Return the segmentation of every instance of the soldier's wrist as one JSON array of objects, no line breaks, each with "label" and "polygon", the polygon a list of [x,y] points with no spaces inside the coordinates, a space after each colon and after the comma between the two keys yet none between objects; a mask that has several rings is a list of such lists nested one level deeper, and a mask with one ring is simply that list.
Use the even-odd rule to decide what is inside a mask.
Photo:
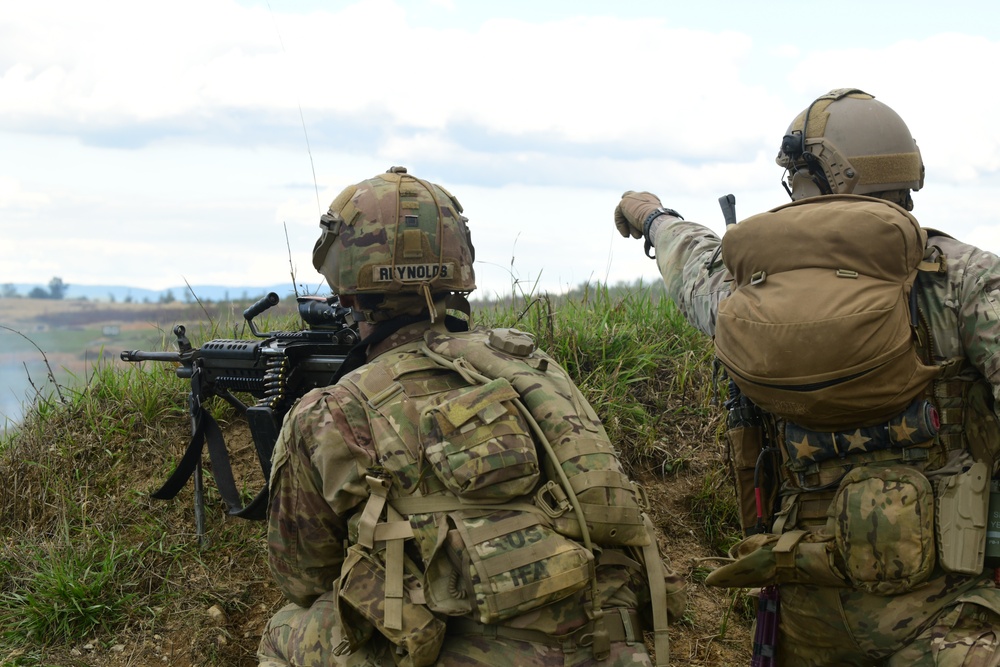
[{"label": "soldier's wrist", "polygon": [[651,243],[656,229],[664,222],[669,221],[670,218],[675,219],[684,219],[677,211],[664,207],[659,207],[647,216],[643,224],[643,235],[645,239]]},{"label": "soldier's wrist", "polygon": [[652,249],[656,232],[662,224],[678,220],[683,220],[683,217],[675,210],[663,207],[659,207],[647,216],[643,224],[643,235],[645,242],[645,253],[652,258],[656,257],[649,252]]},{"label": "soldier's wrist", "polygon": [[661,216],[652,221],[647,232],[647,237],[650,241],[652,243],[656,236],[657,230],[662,226],[678,219],[671,217]]}]

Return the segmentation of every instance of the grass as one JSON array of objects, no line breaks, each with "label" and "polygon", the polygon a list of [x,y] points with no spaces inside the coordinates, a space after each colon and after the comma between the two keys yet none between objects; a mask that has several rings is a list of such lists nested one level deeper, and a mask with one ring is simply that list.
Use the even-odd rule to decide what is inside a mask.
[{"label": "grass", "polygon": [[[664,423],[691,416],[707,418],[709,411],[701,381],[711,357],[711,348],[706,339],[687,325],[671,301],[660,298],[648,287],[616,294],[606,287],[598,286],[584,292],[580,299],[555,299],[545,296],[529,301],[529,307],[516,308],[512,303],[479,311],[477,322],[490,326],[513,326],[534,334],[540,346],[562,363],[592,404],[605,407],[602,419],[613,442],[626,443],[621,452],[626,464],[635,465],[671,458],[663,446]],[[683,464],[674,456],[665,470],[669,472]]]},{"label": "grass", "polygon": [[732,483],[727,469],[719,468],[708,473],[703,479],[701,487],[691,499],[691,512],[700,518],[700,528],[709,545],[720,555],[725,555],[734,544],[741,539],[741,531],[739,519],[739,510],[734,493],[729,493]]},{"label": "grass", "polygon": [[[72,387],[45,393],[28,409],[21,427],[0,437],[0,527],[0,665],[108,664],[108,647],[124,642],[141,647],[152,664],[167,655],[191,665],[255,665],[253,655],[262,624],[281,602],[268,574],[263,524],[226,518],[212,481],[205,483],[208,545],[200,549],[194,540],[189,487],[171,503],[151,501],[148,494],[164,480],[187,443],[189,421],[186,412],[187,381],[177,379],[168,364],[125,365],[100,362],[83,373]],[[571,297],[533,296],[477,308],[475,324],[515,327],[533,333],[541,346],[563,364],[599,413],[632,473],[670,479],[684,472],[703,477],[703,485],[688,503],[701,542],[717,552],[739,532],[727,505],[727,469],[720,462],[711,470],[695,469],[705,448],[714,446],[710,384],[711,344],[685,324],[673,304],[646,288],[622,291],[594,285]],[[241,313],[235,308],[228,319],[187,327],[192,343],[244,333]],[[251,453],[241,471],[257,468],[246,432],[234,428],[231,408],[214,412],[223,421],[230,447]],[[284,315],[259,322],[260,330],[299,328],[295,318]],[[222,627],[207,621],[207,608],[220,607],[228,619]],[[687,530],[664,518],[659,523],[666,533],[686,536]],[[732,623],[724,607],[710,621]],[[173,349],[169,332],[154,349]],[[674,554],[674,564],[684,567],[688,554]],[[84,644],[95,646],[92,652],[69,653]],[[725,602],[730,609],[743,605],[735,600]],[[253,492],[257,482],[242,483]]]},{"label": "grass", "polygon": [[132,577],[143,564],[142,555],[135,549],[123,548],[113,540],[90,533],[78,539],[59,540],[57,543],[25,550],[22,554],[26,560],[17,564],[18,574],[12,577],[10,589],[0,597],[0,626],[5,627],[4,634],[14,644],[34,643],[43,646],[76,642],[87,639],[95,632],[107,633],[125,622],[131,614],[142,614],[135,604],[138,597]]}]

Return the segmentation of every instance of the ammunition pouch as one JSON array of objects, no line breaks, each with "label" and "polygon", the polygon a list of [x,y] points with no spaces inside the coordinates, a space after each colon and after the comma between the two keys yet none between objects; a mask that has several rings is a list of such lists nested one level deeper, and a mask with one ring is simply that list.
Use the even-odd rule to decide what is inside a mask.
[{"label": "ammunition pouch", "polygon": [[759,488],[762,515],[760,521],[766,530],[771,524],[773,510],[777,497],[779,485],[772,471],[773,461],[761,459],[764,454],[764,424],[759,423],[734,426],[727,429],[726,438],[729,459],[736,488],[736,494],[739,505],[740,521],[744,536],[758,531],[757,494]]}]

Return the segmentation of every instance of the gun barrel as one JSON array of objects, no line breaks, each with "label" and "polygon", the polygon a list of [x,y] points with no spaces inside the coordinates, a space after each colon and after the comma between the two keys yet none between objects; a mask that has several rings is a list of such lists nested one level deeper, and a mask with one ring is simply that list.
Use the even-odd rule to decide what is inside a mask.
[{"label": "gun barrel", "polygon": [[167,362],[181,362],[181,355],[177,352],[151,352],[136,350],[125,350],[120,353],[120,357],[123,361],[130,362],[152,361]]}]

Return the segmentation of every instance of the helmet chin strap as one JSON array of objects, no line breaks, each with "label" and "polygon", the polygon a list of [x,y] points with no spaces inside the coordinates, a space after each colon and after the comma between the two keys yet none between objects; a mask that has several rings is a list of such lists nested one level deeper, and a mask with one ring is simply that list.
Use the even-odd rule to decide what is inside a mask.
[{"label": "helmet chin strap", "polygon": [[803,168],[790,173],[790,178],[782,179],[782,184],[792,201],[797,201],[801,199],[827,194],[831,194],[827,185],[827,191],[825,191],[821,183],[825,183],[825,178],[822,182],[813,175],[809,169]]},{"label": "helmet chin strap", "polygon": [[420,284],[421,292],[425,299],[428,308],[430,323],[435,323],[437,314],[429,282],[425,282]]}]

